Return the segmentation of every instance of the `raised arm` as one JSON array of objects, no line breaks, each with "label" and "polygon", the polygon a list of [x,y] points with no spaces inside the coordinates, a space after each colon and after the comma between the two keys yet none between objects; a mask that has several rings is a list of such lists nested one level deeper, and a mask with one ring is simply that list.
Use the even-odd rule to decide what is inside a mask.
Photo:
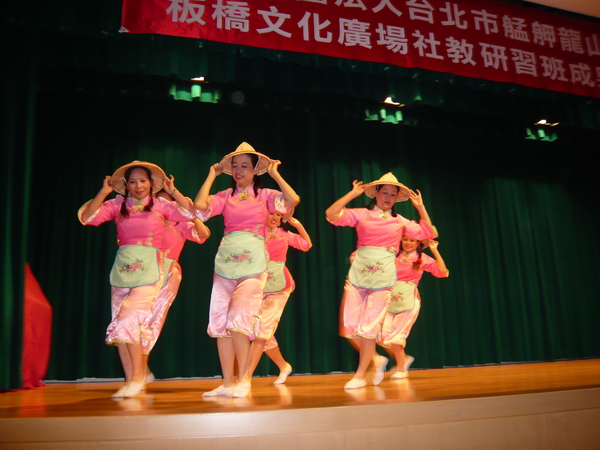
[{"label": "raised arm", "polygon": [[307,250],[311,248],[312,246],[312,242],[308,234],[303,226],[300,221],[299,221],[293,217],[289,217],[291,218],[287,222],[297,230],[299,235],[307,242],[308,246]]},{"label": "raised arm", "polygon": [[200,220],[200,219],[196,218],[192,220],[199,238],[204,239],[208,239],[210,236],[210,231],[206,225]]},{"label": "raised arm", "polygon": [[194,207],[201,211],[205,211],[209,208],[208,198],[210,194],[210,190],[217,176],[218,176],[223,172],[221,167],[218,162],[210,167],[209,172],[205,181],[201,187],[198,193],[194,202]]},{"label": "raised arm", "polygon": [[194,208],[192,203],[175,187],[175,179],[173,175],[171,175],[170,178],[166,178],[164,184],[164,188],[167,193],[183,208],[187,210],[192,214],[195,214]]},{"label": "raised arm", "polygon": [[341,212],[349,202],[363,194],[365,190],[366,186],[362,181],[353,180],[353,189],[350,191],[331,205],[326,211],[325,213],[328,220],[334,221],[338,219]]},{"label": "raised arm", "polygon": [[284,197],[284,204],[287,206],[296,206],[300,202],[300,198],[290,185],[286,182],[278,171],[278,167],[282,162],[277,160],[272,160],[267,170],[272,179],[277,183]]},{"label": "raised arm", "polygon": [[439,244],[438,242],[430,238],[429,243],[429,248],[437,264],[439,269],[447,274],[449,272],[441,255],[437,248]]},{"label": "raised arm", "polygon": [[428,225],[433,228],[432,222],[424,205],[423,199],[421,194],[419,190],[414,191],[410,189],[410,198],[411,202],[418,212],[421,220],[422,220]]},{"label": "raised arm", "polygon": [[88,203],[82,214],[82,221],[85,222],[99,209],[106,198],[113,190],[112,186],[110,184],[111,176],[106,176],[103,181],[103,185],[92,201]]}]

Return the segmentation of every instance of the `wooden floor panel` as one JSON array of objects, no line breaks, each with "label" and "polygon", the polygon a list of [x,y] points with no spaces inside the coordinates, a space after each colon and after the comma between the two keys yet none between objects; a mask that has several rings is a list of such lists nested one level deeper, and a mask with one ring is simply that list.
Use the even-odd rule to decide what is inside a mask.
[{"label": "wooden floor panel", "polygon": [[408,403],[488,397],[594,388],[600,387],[600,359],[526,364],[517,364],[422,370],[411,370],[409,380],[394,381],[389,379],[390,372],[380,385],[354,390],[344,390],[343,386],[352,374],[302,375],[291,375],[285,385],[273,386],[274,377],[254,378],[251,396],[242,399],[224,398],[203,398],[202,393],[220,385],[220,379],[183,379],[153,382],[146,392],[133,399],[112,399],[110,395],[122,385],[118,382],[50,383],[44,388],[11,391],[0,394],[0,419],[17,418],[42,418],[187,414],[206,414],[287,409],[322,408],[342,406]]}]

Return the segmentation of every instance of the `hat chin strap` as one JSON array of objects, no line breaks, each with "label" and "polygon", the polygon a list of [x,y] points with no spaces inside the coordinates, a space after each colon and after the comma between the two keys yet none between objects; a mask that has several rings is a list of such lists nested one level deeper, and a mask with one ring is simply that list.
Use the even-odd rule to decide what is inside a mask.
[{"label": "hat chin strap", "polygon": [[258,160],[254,168],[253,175],[256,175],[260,165],[261,159],[260,155],[259,157],[258,155]]}]

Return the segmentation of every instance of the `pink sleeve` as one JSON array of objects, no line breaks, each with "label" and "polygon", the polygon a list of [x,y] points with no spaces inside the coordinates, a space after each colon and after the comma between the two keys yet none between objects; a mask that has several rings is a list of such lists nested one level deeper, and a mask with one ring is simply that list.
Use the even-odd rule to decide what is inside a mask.
[{"label": "pink sleeve", "polygon": [[180,207],[176,202],[172,202],[162,199],[164,198],[157,198],[153,201],[158,201],[162,207],[164,218],[170,221],[175,222],[184,222],[189,221],[194,218],[194,215],[184,208]]},{"label": "pink sleeve", "polygon": [[426,236],[424,239],[434,239],[438,237],[437,229],[435,227],[431,227],[426,223],[422,220],[420,220],[419,223],[423,232]]},{"label": "pink sleeve", "polygon": [[[210,215],[206,218],[216,216],[221,214],[228,198],[232,195],[232,189],[230,188],[226,190],[218,192],[218,193],[208,198],[209,207],[207,211],[210,211]],[[196,214],[198,218],[204,221],[202,217]],[[203,212],[203,217],[205,217],[206,211]]]},{"label": "pink sleeve", "polygon": [[440,278],[444,278],[449,276],[449,272],[445,272],[440,269],[435,259],[425,254],[422,254],[422,258],[423,262],[422,265],[422,269],[430,273],[434,276]]},{"label": "pink sleeve", "polygon": [[204,238],[199,238],[194,224],[191,222],[180,222],[177,226],[179,230],[184,238],[193,242],[200,244],[204,243],[207,240]]},{"label": "pink sleeve", "polygon": [[425,222],[423,220],[419,220],[419,222],[414,221],[406,218],[398,214],[398,217],[400,217],[401,223],[404,225],[411,223],[417,224],[421,229],[421,236],[419,240],[429,239],[433,239],[439,237],[436,229],[431,227]]},{"label": "pink sleeve", "polygon": [[334,220],[327,220],[331,223],[336,226],[347,226],[356,227],[360,221],[368,214],[369,210],[365,208],[343,208],[338,218]]},{"label": "pink sleeve", "polygon": [[83,225],[88,225],[97,226],[103,223],[114,220],[118,217],[121,204],[125,201],[123,197],[119,195],[114,199],[109,200],[102,203],[101,207],[90,216],[86,222],[82,221],[82,217],[84,209],[91,200],[85,203],[78,211],[78,218]]},{"label": "pink sleeve", "polygon": [[282,192],[271,189],[262,189],[260,194],[266,196],[267,207],[270,212],[279,212],[286,215],[289,211],[293,208],[285,205],[285,199]]},{"label": "pink sleeve", "polygon": [[288,244],[294,248],[302,251],[307,252],[309,249],[308,244],[305,239],[300,236],[299,234],[289,231],[287,231],[287,236]]}]

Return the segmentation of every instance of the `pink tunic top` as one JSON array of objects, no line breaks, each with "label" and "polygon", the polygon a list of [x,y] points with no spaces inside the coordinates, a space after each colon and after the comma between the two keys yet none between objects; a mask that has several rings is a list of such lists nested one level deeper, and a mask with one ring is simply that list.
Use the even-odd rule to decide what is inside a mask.
[{"label": "pink tunic top", "polygon": [[[397,281],[404,281],[413,283],[418,286],[424,272],[429,272],[434,276],[440,278],[444,278],[449,275],[449,271],[443,272],[438,266],[435,259],[424,253],[421,255],[422,262],[419,270],[413,271],[412,262],[403,262],[399,260],[406,254],[402,251],[396,260],[397,276]],[[418,259],[418,255],[416,251],[409,254],[411,261],[415,261]]]},{"label": "pink tunic top", "polygon": [[[357,247],[380,247],[389,249],[393,249],[397,253],[399,250],[400,241],[402,237],[404,225],[413,221],[405,218],[398,214],[394,217],[375,206],[372,210],[365,208],[344,208],[341,213],[340,217],[336,220],[329,220],[334,226],[350,226],[356,228],[358,238],[357,243]],[[423,239],[436,238],[436,232],[424,222],[420,220],[419,225],[423,231]]]},{"label": "pink tunic top", "polygon": [[[267,234],[265,242],[269,255],[270,261],[286,263],[287,251],[289,246],[305,252],[309,250],[309,246],[305,239],[298,234],[290,231],[285,230],[280,227],[273,228],[266,228]],[[282,290],[292,292],[295,286],[294,281],[287,267],[283,266],[283,272],[285,279],[285,286]]]},{"label": "pink tunic top", "polygon": [[162,240],[162,244],[161,249],[165,257],[174,260],[178,260],[186,240],[189,240],[201,244],[205,242],[206,238],[199,238],[195,226],[192,222],[181,222],[173,223],[166,220]]},{"label": "pink tunic top", "polygon": [[299,234],[285,230],[280,227],[274,228],[267,228],[266,240],[265,241],[271,262],[272,261],[286,262],[287,251],[289,246],[305,252],[309,250],[308,243]]},{"label": "pink tunic top", "polygon": [[271,212],[287,213],[291,208],[284,205],[284,195],[277,190],[269,189],[260,189],[256,196],[252,184],[243,190],[236,186],[235,192],[230,188],[208,197],[209,208],[205,211],[200,211],[196,213],[199,219],[205,222],[208,218],[222,214],[224,218],[225,233],[236,231],[249,232],[264,236],[266,219]]},{"label": "pink tunic top", "polygon": [[[143,212],[143,207],[149,203],[149,196],[139,201],[131,197],[126,198],[129,217],[125,218],[120,216],[121,205],[125,200],[123,196],[119,195],[114,199],[103,202],[101,206],[86,222],[81,221],[85,225],[97,226],[105,222],[114,220],[117,228],[117,240],[118,246],[131,245],[139,245],[160,248],[165,227],[164,220],[168,220],[180,222],[186,222],[193,218],[192,214],[179,207],[176,203],[167,201],[161,198],[154,198],[152,212]],[[85,204],[79,211],[80,221]]]}]

